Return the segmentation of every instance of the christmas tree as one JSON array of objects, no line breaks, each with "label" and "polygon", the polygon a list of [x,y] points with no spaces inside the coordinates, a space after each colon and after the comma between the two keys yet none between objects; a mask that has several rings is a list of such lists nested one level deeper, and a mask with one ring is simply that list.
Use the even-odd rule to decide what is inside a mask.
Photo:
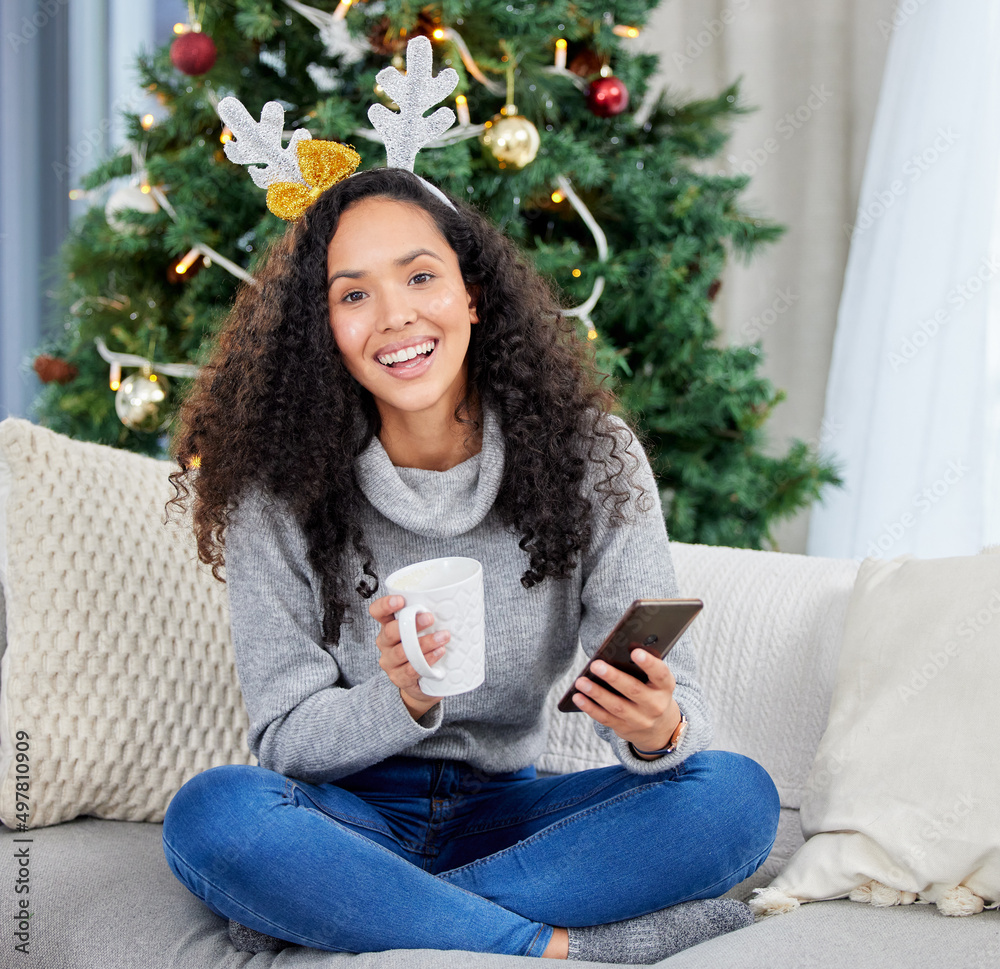
[{"label": "christmas tree", "polygon": [[34,416],[54,431],[164,457],[172,418],[194,366],[207,361],[213,336],[236,291],[286,224],[265,209],[264,195],[222,149],[232,135],[216,113],[220,99],[233,94],[258,118],[265,102],[278,101],[285,110],[285,135],[304,127],[316,138],[353,144],[362,155],[361,169],[385,165],[384,149],[366,114],[376,100],[395,108],[375,76],[390,63],[403,71],[406,40],[419,34],[432,38],[435,71],[452,66],[461,79],[452,96],[460,123],[417,156],[416,172],[488,213],[552,281],[628,412],[641,426],[663,493],[668,528],[674,540],[745,547],[773,546],[770,528],[816,499],[824,483],[840,484],[834,468],[807,444],[795,440],[783,456],[766,456],[764,423],[784,395],[758,374],[760,346],[721,347],[710,313],[727,256],[745,258],[780,235],[780,227],[742,211],[738,200],[749,178],[720,174],[707,162],[724,149],[730,123],[744,111],[736,84],[712,99],[680,102],[664,91],[638,121],[636,113],[657,70],[657,57],[629,48],[657,2],[567,2],[504,4],[450,0],[422,6],[401,0],[309,5],[292,0],[205,0],[171,44],[138,60],[141,81],[160,103],[152,115],[127,115],[128,145],[92,171],[81,186],[97,203],[74,225],[61,253],[60,292],[64,315],[57,339],[40,348],[36,368],[45,383]]}]

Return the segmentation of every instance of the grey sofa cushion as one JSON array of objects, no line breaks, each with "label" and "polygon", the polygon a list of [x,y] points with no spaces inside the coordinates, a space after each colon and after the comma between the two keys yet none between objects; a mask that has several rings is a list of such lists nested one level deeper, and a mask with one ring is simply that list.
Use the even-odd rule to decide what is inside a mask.
[{"label": "grey sofa cushion", "polygon": [[[299,969],[438,969],[513,969],[535,962],[524,957],[423,950],[404,950],[356,955],[333,953],[295,946],[278,953],[240,954],[229,944],[225,922],[207,909],[175,879],[164,858],[161,824],[82,818],[18,835],[0,825],[0,852],[11,859],[15,837],[30,837],[31,955],[13,960],[12,918],[0,919],[0,966],[17,965],[32,969],[225,969],[242,966]],[[1000,936],[1000,913],[993,911],[965,919],[941,917],[931,905],[881,910],[845,901],[815,903],[680,953],[660,964],[676,969],[757,969],[833,969],[874,966],[884,969],[953,966],[965,969],[996,969]],[[8,862],[0,886],[0,912],[14,912],[13,876]],[[771,864],[779,864],[795,837],[780,832]],[[783,816],[784,827],[798,824],[793,811]],[[733,891],[746,894],[753,879]],[[577,963],[595,969],[598,963]]]},{"label": "grey sofa cushion", "polygon": [[722,936],[682,952],[659,964],[675,969],[871,969],[995,969],[1000,962],[1000,915],[996,910],[965,918],[950,918],[939,913],[934,906],[918,905],[880,909],[844,900],[810,903],[788,914],[766,918],[741,931]]}]

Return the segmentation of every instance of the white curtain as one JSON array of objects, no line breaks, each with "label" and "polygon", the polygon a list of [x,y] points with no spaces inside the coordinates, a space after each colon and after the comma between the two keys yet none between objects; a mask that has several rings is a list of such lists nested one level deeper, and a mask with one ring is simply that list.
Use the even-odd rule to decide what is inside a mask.
[{"label": "white curtain", "polygon": [[916,555],[929,558],[973,553],[1000,540],[1000,145],[1000,4],[992,0],[931,0],[924,4],[900,5],[887,61],[852,238],[827,387],[825,418],[831,448],[844,463],[845,486],[812,511],[808,553],[842,557]]}]

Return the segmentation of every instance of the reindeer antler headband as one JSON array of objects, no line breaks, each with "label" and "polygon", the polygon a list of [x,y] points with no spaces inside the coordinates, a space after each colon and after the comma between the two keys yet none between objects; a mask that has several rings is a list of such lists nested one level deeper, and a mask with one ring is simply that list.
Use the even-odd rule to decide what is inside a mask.
[{"label": "reindeer antler headband", "polygon": [[[277,101],[266,102],[257,123],[238,99],[230,96],[219,101],[218,114],[237,140],[227,142],[223,149],[231,162],[251,165],[249,172],[256,186],[267,189],[267,208],[279,217],[291,221],[298,219],[325,189],[354,173],[362,158],[350,145],[312,139],[308,129],[295,129],[287,147],[281,147],[284,110]],[[455,122],[455,113],[444,105],[425,118],[424,112],[450,94],[459,81],[456,71],[447,67],[432,78],[432,51],[429,39],[420,35],[409,40],[406,50],[406,74],[388,66],[377,74],[377,81],[401,109],[397,114],[382,104],[371,104],[367,114],[374,128],[382,135],[386,147],[387,165],[412,171],[419,148],[438,137]],[[426,188],[452,208],[453,204],[437,187],[421,178]]]}]

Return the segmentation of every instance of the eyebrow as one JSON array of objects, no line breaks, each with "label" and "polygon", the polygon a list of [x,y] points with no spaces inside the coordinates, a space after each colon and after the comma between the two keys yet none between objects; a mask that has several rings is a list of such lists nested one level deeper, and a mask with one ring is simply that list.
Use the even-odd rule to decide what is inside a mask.
[{"label": "eyebrow", "polygon": [[[443,259],[431,250],[424,248],[417,248],[393,261],[397,267],[403,267],[422,255],[427,255],[443,263]],[[333,283],[340,278],[360,279],[369,275],[366,271],[356,270],[342,270],[333,274],[328,281],[328,290],[332,287]]]}]

